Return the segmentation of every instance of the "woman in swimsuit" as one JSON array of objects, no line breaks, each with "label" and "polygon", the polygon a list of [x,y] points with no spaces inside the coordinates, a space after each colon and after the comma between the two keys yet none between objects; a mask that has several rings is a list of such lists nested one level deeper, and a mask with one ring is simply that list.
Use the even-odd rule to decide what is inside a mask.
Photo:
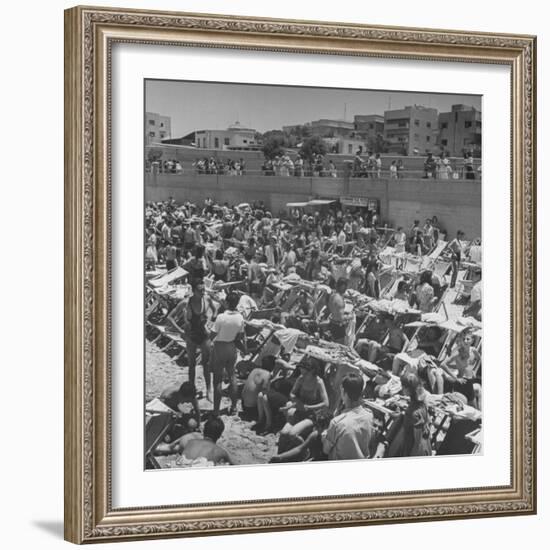
[{"label": "woman in swimsuit", "polygon": [[318,374],[318,367],[314,358],[309,358],[304,363],[300,365],[301,373],[297,379],[290,394],[291,401],[287,405],[287,416],[293,418],[294,423],[298,422],[303,419],[317,417],[327,410],[329,406],[329,400],[325,384],[323,380]]}]

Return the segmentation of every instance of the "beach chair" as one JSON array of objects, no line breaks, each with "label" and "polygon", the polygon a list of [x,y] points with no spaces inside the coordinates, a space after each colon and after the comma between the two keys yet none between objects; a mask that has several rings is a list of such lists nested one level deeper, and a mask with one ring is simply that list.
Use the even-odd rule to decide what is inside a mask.
[{"label": "beach chair", "polygon": [[404,265],[403,269],[408,273],[417,273],[421,271],[421,267],[423,262],[423,259],[424,258],[412,255],[407,255],[405,259]]},{"label": "beach chair", "polygon": [[482,448],[483,435],[483,431],[481,427],[465,435],[465,438],[473,444],[473,447],[470,454],[477,454],[481,452]]},{"label": "beach chair", "polygon": [[444,259],[437,257],[433,262],[431,268],[434,274],[440,278],[440,279],[444,280],[445,275],[451,266],[451,262]]},{"label": "beach chair", "polygon": [[158,308],[161,304],[159,297],[153,292],[147,292],[145,300],[145,318],[148,319]]},{"label": "beach chair", "polygon": [[380,269],[378,274],[379,288],[379,295],[381,299],[392,286],[397,276],[397,272],[395,270],[393,266],[385,266]]},{"label": "beach chair", "polygon": [[148,282],[149,285],[154,288],[160,288],[176,281],[188,275],[187,271],[181,267],[177,267],[171,271],[164,274],[160,276],[150,279]]},{"label": "beach chair", "polygon": [[147,415],[145,425],[145,467],[148,469],[160,469],[160,466],[153,455],[154,451],[159,443],[163,440],[164,436],[170,431],[175,421],[174,415],[170,413],[160,413],[160,414]]},{"label": "beach chair", "polygon": [[446,247],[448,243],[445,241],[443,241],[439,240],[435,247],[428,255],[429,258],[434,261],[439,258],[439,257],[442,253]]}]

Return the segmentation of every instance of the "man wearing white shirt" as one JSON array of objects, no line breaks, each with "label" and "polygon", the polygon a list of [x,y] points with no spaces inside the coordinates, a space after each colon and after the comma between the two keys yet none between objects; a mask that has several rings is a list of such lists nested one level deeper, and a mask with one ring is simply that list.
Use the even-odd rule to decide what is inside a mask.
[{"label": "man wearing white shirt", "polygon": [[227,310],[223,313],[217,316],[212,329],[213,345],[211,360],[211,369],[213,373],[214,391],[214,407],[213,411],[215,415],[219,414],[221,395],[221,387],[224,371],[230,380],[230,392],[231,404],[230,413],[235,412],[236,402],[236,385],[235,364],[237,360],[237,351],[236,342],[242,338],[245,353],[247,353],[246,347],[245,324],[243,316],[237,310],[239,296],[232,292],[226,300]]}]

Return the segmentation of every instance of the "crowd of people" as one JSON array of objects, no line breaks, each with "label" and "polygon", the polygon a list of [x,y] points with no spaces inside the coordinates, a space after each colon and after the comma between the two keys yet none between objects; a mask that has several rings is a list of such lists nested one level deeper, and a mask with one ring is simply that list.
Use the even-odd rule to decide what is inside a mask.
[{"label": "crowd of people", "polygon": [[238,176],[245,175],[246,164],[243,158],[238,159],[219,159],[215,157],[203,157],[194,161],[192,165],[196,173],[200,175],[209,174],[225,175]]},{"label": "crowd of people", "polygon": [[[344,162],[349,164],[349,171],[342,165],[337,167],[333,159],[317,153],[309,160],[298,154],[292,155],[288,153],[277,155],[273,158],[265,158],[258,170],[246,171],[246,163],[244,159],[220,158],[214,156],[197,158],[191,164],[191,168],[197,175],[220,175],[241,176],[250,173],[267,176],[298,177],[343,177],[346,173],[355,178],[375,178],[388,177],[392,179],[402,179],[408,177],[418,177],[438,179],[481,179],[481,166],[476,163],[472,153],[465,154],[462,162],[454,166],[448,154],[443,153],[437,156],[429,152],[421,169],[413,170],[406,167],[403,159],[395,159],[388,162],[383,159],[380,153],[363,152],[361,148],[356,151],[353,160]],[[180,174],[184,172],[182,162],[176,159],[148,163],[148,170],[157,170],[163,173]]]},{"label": "crowd of people", "polygon": [[452,166],[449,156],[444,153],[436,157],[431,153],[428,153],[427,157],[424,163],[424,178],[443,179],[450,179],[456,176],[464,179],[473,180],[477,179],[476,172],[481,178],[481,164],[476,167],[473,153],[469,152],[464,154],[464,160],[460,173],[457,168]]},{"label": "crowd of people", "polygon": [[[375,211],[346,211],[340,207],[306,213],[295,208],[286,219],[274,217],[263,203],[232,206],[206,199],[203,204],[177,204],[174,200],[146,204],[146,268],[149,273],[147,289],[162,305],[158,320],[149,324],[155,339],[176,333],[184,343],[183,363],[185,375],[182,383],[164,390],[159,398],[178,418],[163,441],[154,447],[153,455],[180,455],[186,464],[232,464],[234,460],[217,442],[224,431],[223,414],[238,415],[259,434],[277,433],[277,448],[269,462],[420,456],[466,452],[465,431],[479,429],[481,421],[481,240],[466,241],[462,230],[450,241],[436,216],[406,227],[388,228]],[[208,411],[200,410],[197,391],[198,363],[202,368],[206,398],[212,405]],[[461,283],[452,312],[446,311],[445,296]],[[152,282],[174,275],[165,286],[155,287]],[[221,406],[224,396],[229,404],[224,411]],[[469,284],[460,282],[466,274]]]}]

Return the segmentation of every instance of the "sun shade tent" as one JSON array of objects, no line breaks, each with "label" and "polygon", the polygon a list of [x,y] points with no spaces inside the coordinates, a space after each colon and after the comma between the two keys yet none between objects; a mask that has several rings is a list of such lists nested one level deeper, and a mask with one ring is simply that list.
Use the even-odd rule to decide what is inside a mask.
[{"label": "sun shade tent", "polygon": [[286,204],[287,209],[288,208],[303,208],[308,205],[308,202],[290,202]]},{"label": "sun shade tent", "polygon": [[338,201],[335,199],[327,200],[329,199],[315,199],[308,202],[307,201],[307,206],[314,206],[312,207],[319,206],[323,206],[335,203]]}]

